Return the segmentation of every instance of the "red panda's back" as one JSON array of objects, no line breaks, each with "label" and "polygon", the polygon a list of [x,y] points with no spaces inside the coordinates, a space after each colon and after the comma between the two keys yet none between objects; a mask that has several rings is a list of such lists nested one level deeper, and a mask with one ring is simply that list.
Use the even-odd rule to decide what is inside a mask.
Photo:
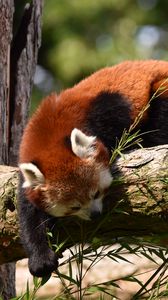
[{"label": "red panda's back", "polygon": [[149,100],[151,92],[151,85],[152,83],[168,76],[168,62],[149,60],[151,61],[137,61],[133,62],[129,61],[125,62],[113,67],[105,68],[96,72],[73,87],[62,92],[60,95],[52,94],[45,99],[41,104],[39,108],[29,122],[24,133],[20,149],[20,162],[23,162],[35,160],[41,156],[41,159],[46,161],[55,156],[55,158],[64,157],[70,154],[70,152],[66,146],[65,148],[65,137],[70,135],[71,131],[76,127],[82,130],[85,125],[85,121],[92,106],[92,102],[96,101],[99,94],[106,92],[115,93],[119,93],[124,96],[126,101],[131,104],[132,116],[132,122],[141,110],[143,106],[147,104]]}]

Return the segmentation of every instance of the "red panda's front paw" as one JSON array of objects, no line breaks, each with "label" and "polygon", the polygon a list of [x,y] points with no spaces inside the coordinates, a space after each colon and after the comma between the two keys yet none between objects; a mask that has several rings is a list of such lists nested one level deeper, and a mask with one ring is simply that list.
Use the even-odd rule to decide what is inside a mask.
[{"label": "red panda's front paw", "polygon": [[30,272],[33,276],[39,277],[43,277],[49,275],[58,268],[58,260],[56,254],[50,249],[48,249],[48,251],[43,253],[39,255],[39,253],[34,254],[31,256],[30,256],[28,264]]}]

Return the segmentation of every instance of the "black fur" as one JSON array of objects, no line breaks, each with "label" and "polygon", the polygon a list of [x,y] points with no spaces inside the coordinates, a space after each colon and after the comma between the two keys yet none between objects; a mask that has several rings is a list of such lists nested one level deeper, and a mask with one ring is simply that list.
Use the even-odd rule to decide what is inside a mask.
[{"label": "black fur", "polygon": [[155,98],[151,103],[149,110],[148,117],[146,123],[142,126],[142,130],[143,132],[147,132],[149,131],[150,132],[145,135],[144,136],[144,141],[143,145],[146,147],[149,147],[157,145],[168,144],[168,99],[163,99],[159,97],[160,98]]},{"label": "black fur", "polygon": [[[127,100],[122,94],[118,93],[112,93],[104,92],[99,95],[92,103],[88,116],[85,127],[89,133],[98,137],[110,151],[116,146],[116,142],[120,140],[122,134],[124,129],[129,129],[131,122],[130,114],[131,110],[131,106]],[[148,147],[164,144],[168,144],[168,99],[155,98],[151,103],[148,113],[147,120],[142,124],[138,124],[137,128],[135,128],[135,131],[140,129],[143,134],[143,143],[142,141],[143,146]]]},{"label": "black fur", "polygon": [[53,271],[57,269],[58,264],[56,255],[53,250],[50,249],[48,244],[46,232],[47,232],[47,229],[54,225],[50,221],[52,217],[37,208],[27,200],[24,194],[24,190],[22,187],[23,181],[22,176],[20,173],[19,189],[19,193],[18,197],[19,199],[19,217],[21,232],[21,239],[25,250],[29,258],[29,269],[32,275],[40,277],[50,274]]},{"label": "black fur", "polygon": [[123,132],[123,128],[129,128],[131,124],[130,113],[131,108],[128,101],[124,96],[119,93],[114,93],[104,92],[99,94],[97,98],[93,101],[88,113],[88,117],[86,121],[86,127],[88,132],[93,135],[98,137],[104,144],[109,150],[116,145],[117,140],[119,140]]}]

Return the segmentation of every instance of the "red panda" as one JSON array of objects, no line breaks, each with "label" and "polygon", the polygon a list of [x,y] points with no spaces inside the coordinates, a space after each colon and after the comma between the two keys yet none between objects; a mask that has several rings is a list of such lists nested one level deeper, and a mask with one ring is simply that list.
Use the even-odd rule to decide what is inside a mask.
[{"label": "red panda", "polygon": [[168,62],[150,60],[148,61],[127,61],[112,67],[108,67],[98,71],[74,86],[62,92],[58,95],[52,94],[45,99],[29,121],[23,135],[20,147],[19,156],[20,179],[19,196],[19,210],[22,241],[29,257],[29,266],[31,274],[41,276],[51,273],[57,265],[57,259],[55,253],[48,247],[46,235],[47,220],[49,216],[60,217],[74,215],[84,219],[90,219],[95,213],[102,213],[102,200],[111,184],[112,180],[109,164],[111,150],[116,146],[116,141],[120,139],[124,129],[128,129],[143,109],[149,102],[153,94],[157,91],[156,99],[151,102],[150,106],[141,119],[138,128],[143,132],[150,132],[144,136],[144,146],[151,146],[168,143],[168,88]]}]

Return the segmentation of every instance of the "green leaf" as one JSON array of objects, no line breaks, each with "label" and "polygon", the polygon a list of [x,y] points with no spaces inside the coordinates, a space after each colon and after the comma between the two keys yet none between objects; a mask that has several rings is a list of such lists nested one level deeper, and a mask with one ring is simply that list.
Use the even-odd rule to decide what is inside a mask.
[{"label": "green leaf", "polygon": [[28,280],[27,283],[26,290],[25,297],[26,295],[26,300],[29,300],[30,296],[29,282]]},{"label": "green leaf", "polygon": [[52,232],[47,232],[47,235],[52,238],[53,238],[53,236]]},{"label": "green leaf", "polygon": [[51,277],[51,273],[50,275],[42,277],[41,284],[40,282],[41,286],[42,286],[46,284],[49,280]]},{"label": "green leaf", "polygon": [[63,278],[74,284],[78,286],[78,282],[76,280],[69,276],[62,273],[58,273],[57,271],[57,274],[59,278]]}]

